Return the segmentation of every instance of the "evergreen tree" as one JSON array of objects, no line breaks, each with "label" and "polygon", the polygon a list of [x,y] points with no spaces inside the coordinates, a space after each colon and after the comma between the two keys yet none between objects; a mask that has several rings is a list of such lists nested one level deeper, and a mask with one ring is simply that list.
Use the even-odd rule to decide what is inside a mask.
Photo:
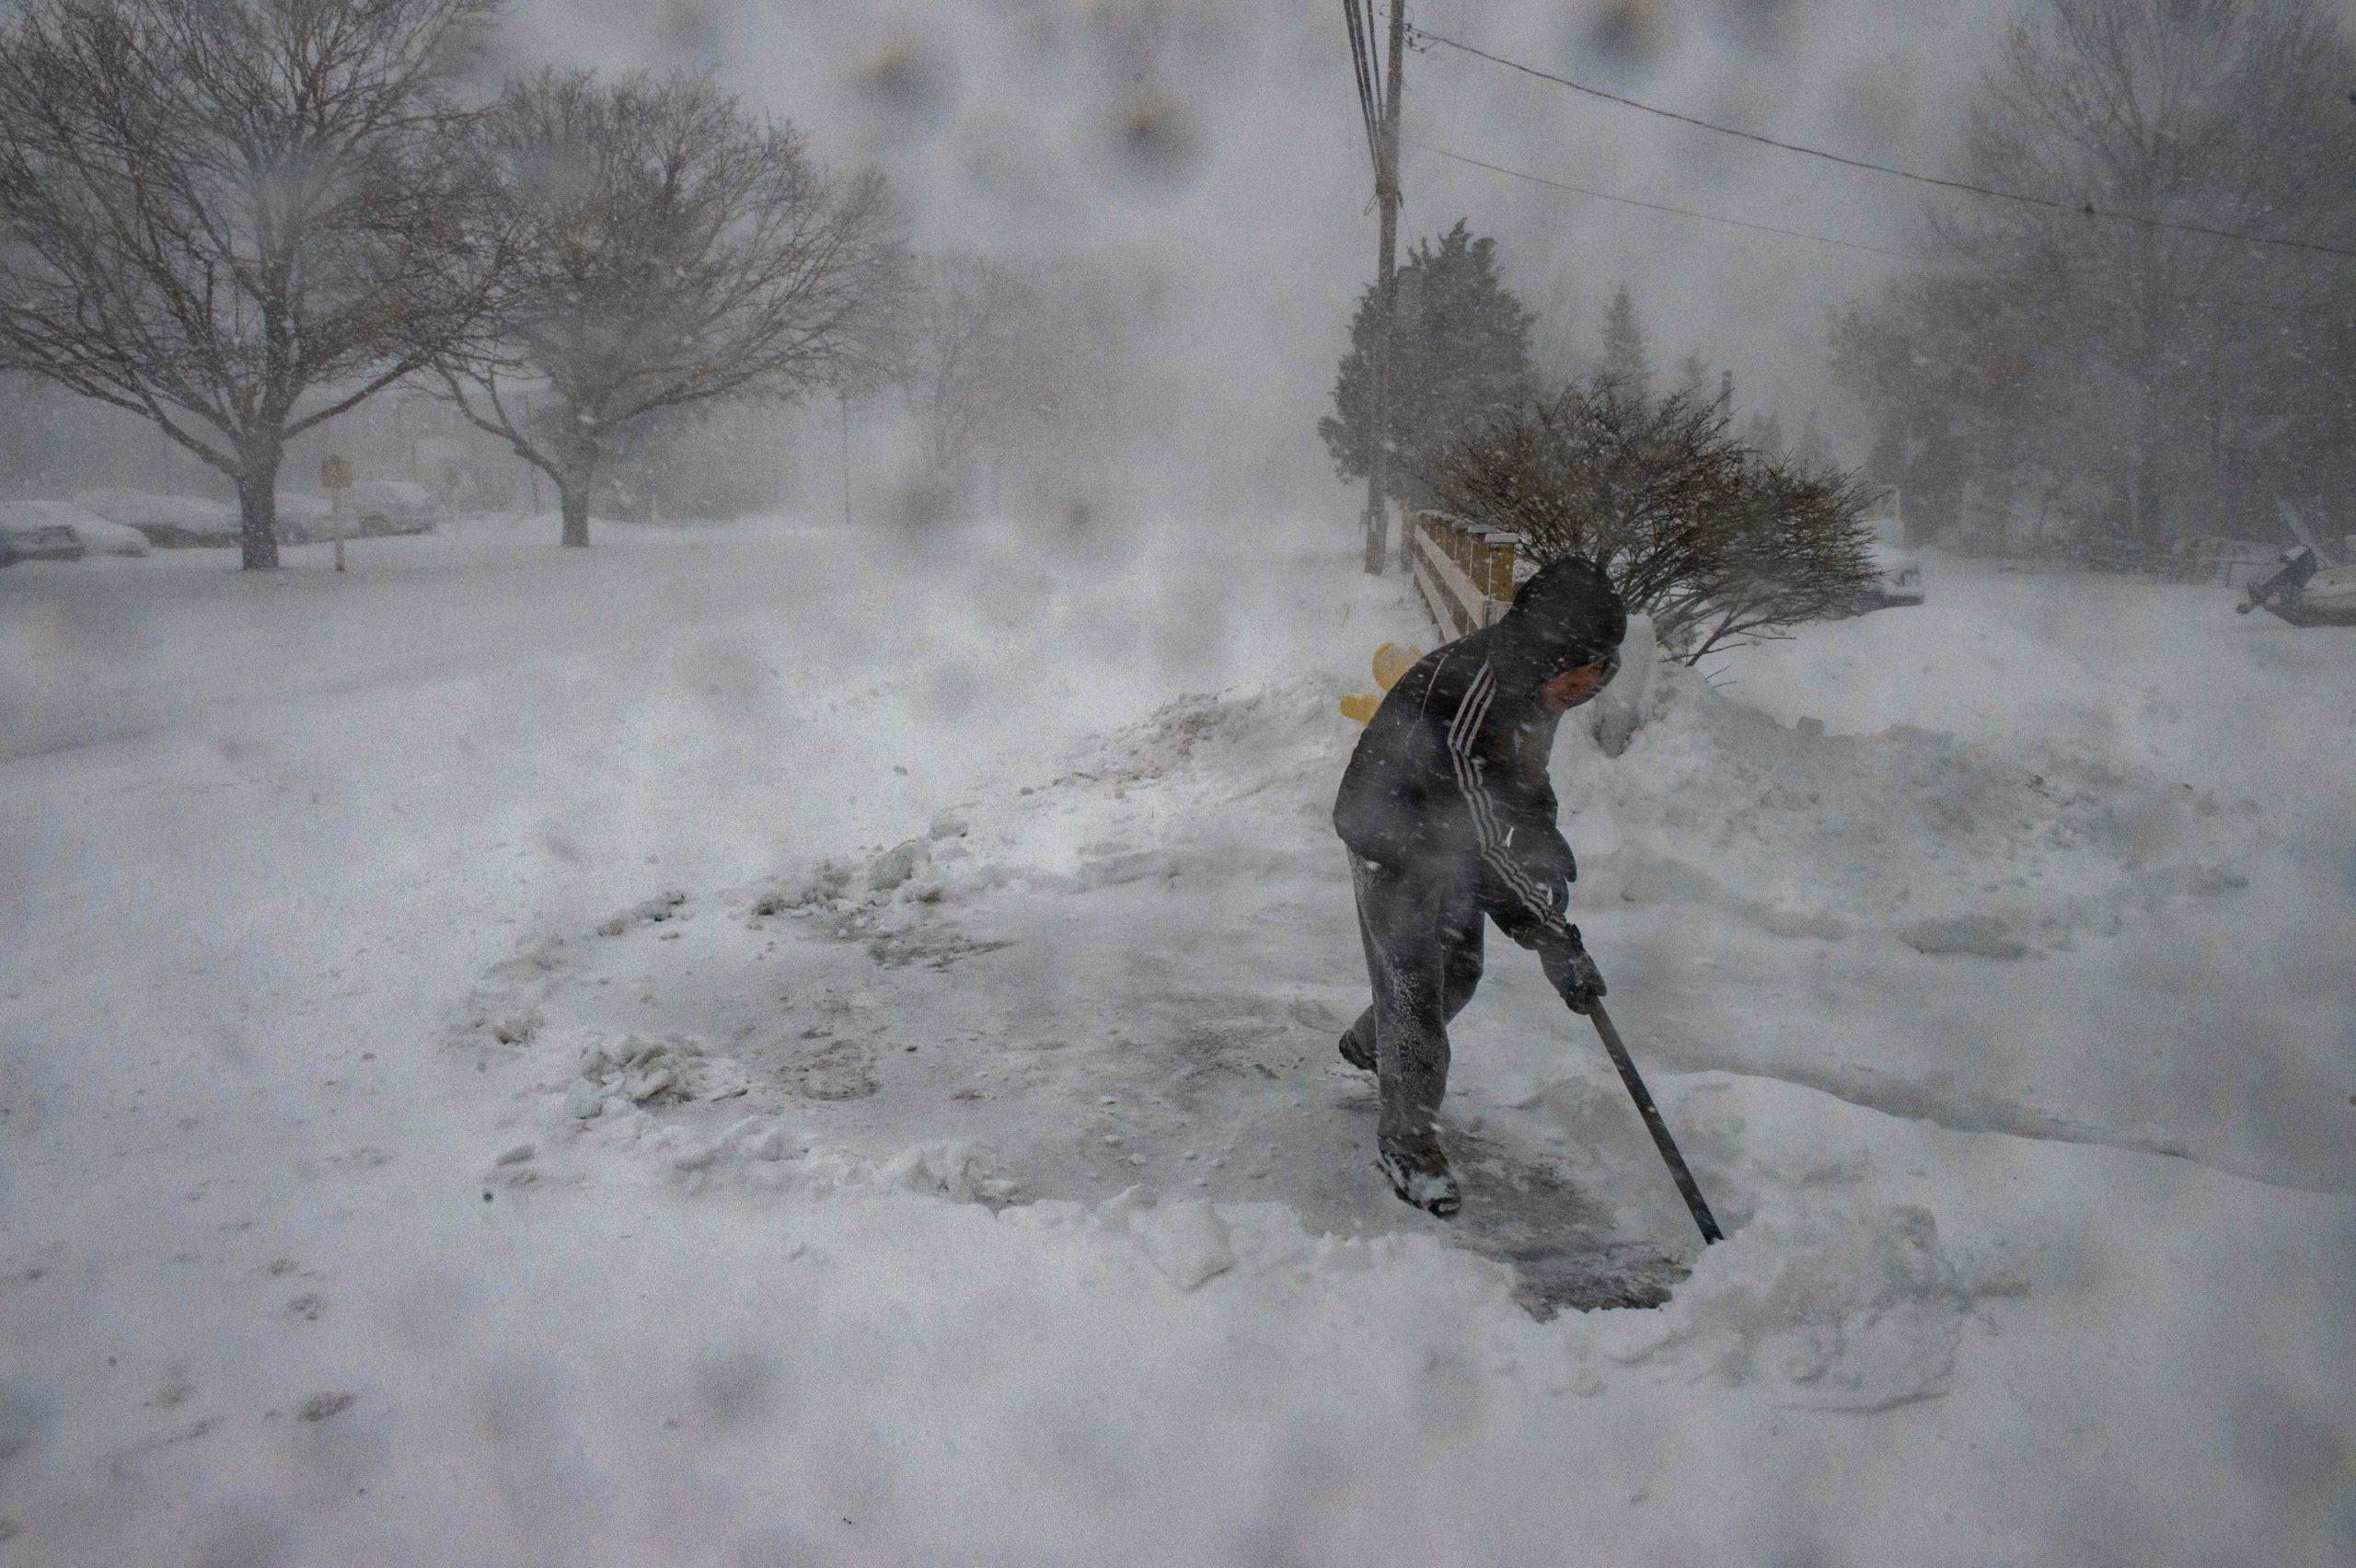
[{"label": "evergreen tree", "polygon": [[1874,443],[1868,456],[1865,473],[1870,479],[1892,487],[1900,486],[1906,477],[1907,465],[1904,443],[1894,426],[1886,421],[1877,425]]},{"label": "evergreen tree", "polygon": [[[1437,244],[1426,238],[1411,252],[1397,275],[1398,310],[1391,379],[1389,483],[1393,496],[1405,505],[1423,505],[1429,496],[1426,476],[1431,462],[1494,415],[1522,401],[1533,389],[1529,340],[1535,317],[1498,278],[1493,238],[1472,236],[1461,220]],[[1365,478],[1370,466],[1374,349],[1379,322],[1379,290],[1369,286],[1358,306],[1334,389],[1335,413],[1320,420],[1318,428],[1344,479]]]},{"label": "evergreen tree", "polygon": [[1602,330],[1601,376],[1618,386],[1626,394],[1640,399],[1648,397],[1650,374],[1645,335],[1628,286],[1623,282],[1617,289],[1606,314]]},{"label": "evergreen tree", "polygon": [[1707,366],[1698,352],[1689,352],[1680,363],[1679,372],[1678,394],[1694,401],[1706,401],[1708,397],[1707,377]]},{"label": "evergreen tree", "polygon": [[1790,454],[1794,466],[1805,471],[1817,472],[1833,468],[1836,465],[1831,446],[1820,427],[1817,410],[1811,408],[1805,414],[1801,429]]}]

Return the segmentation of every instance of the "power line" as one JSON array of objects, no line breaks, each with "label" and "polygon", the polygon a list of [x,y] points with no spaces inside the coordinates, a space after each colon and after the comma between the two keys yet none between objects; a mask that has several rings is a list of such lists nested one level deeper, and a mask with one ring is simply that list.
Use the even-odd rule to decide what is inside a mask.
[{"label": "power line", "polygon": [[[1896,250],[1837,237],[1795,230],[1593,190],[1475,159],[1430,144],[1408,139],[1404,144],[1439,156],[1550,188],[1611,202],[1663,213],[1910,260],[1932,261],[1937,259],[1916,252]],[[2216,304],[2203,296],[2199,303]]]},{"label": "power line", "polygon": [[1410,139],[1409,144],[1450,160],[1566,192],[1646,210],[1904,259],[1917,260],[1927,259],[1918,254],[1820,235],[1601,192],[1485,162],[1426,143]]},{"label": "power line", "polygon": [[2341,257],[2356,258],[2356,248],[2167,220],[1975,184],[1834,153],[1684,114],[1557,75],[1421,29],[1414,29],[1416,39],[1449,48],[1596,98],[1750,143],[1923,184],[1995,200],[2157,229]]},{"label": "power line", "polygon": [[1378,105],[1368,19],[1362,11],[1363,0],[1343,0],[1353,64],[1370,156],[1379,167],[1381,157]]}]

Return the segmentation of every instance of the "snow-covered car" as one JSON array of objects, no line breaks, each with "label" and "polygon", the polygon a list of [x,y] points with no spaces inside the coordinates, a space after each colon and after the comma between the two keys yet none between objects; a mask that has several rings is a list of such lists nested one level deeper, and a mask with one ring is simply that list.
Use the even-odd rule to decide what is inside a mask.
[{"label": "snow-covered car", "polygon": [[0,566],[33,559],[81,559],[86,549],[70,527],[58,524],[41,523],[0,514]]},{"label": "snow-covered car", "polygon": [[275,536],[283,545],[295,545],[329,541],[341,531],[347,537],[356,536],[361,529],[348,515],[339,525],[330,501],[321,496],[282,490],[276,495],[274,506]]},{"label": "snow-covered car", "polygon": [[148,551],[147,540],[137,531],[107,519],[81,505],[58,501],[19,501],[0,502],[0,563],[24,559],[78,559],[87,555],[143,556]]},{"label": "snow-covered car", "polygon": [[240,538],[240,522],[237,507],[220,501],[187,496],[159,494],[110,487],[83,490],[75,497],[75,503],[112,522],[133,528],[152,545],[166,548],[235,546]]},{"label": "snow-covered car", "polygon": [[1920,557],[1914,552],[1886,541],[1877,542],[1872,550],[1877,575],[1874,583],[1860,595],[1860,610],[1903,605],[1919,605],[1924,601],[1923,572]]},{"label": "snow-covered car", "polygon": [[2251,582],[2235,612],[2246,615],[2261,607],[2296,627],[2356,625],[2356,564],[2326,566],[2315,549],[2302,543],[2282,553],[2276,570]]},{"label": "snow-covered car", "polygon": [[441,512],[432,493],[423,486],[406,481],[368,481],[354,484],[345,492],[340,511],[328,497],[285,490],[277,497],[276,514],[278,538],[288,544],[327,542],[338,537],[351,538],[420,534],[433,531]]},{"label": "snow-covered car", "polygon": [[1859,520],[1873,535],[1870,548],[1875,572],[1873,582],[1860,592],[1853,606],[1853,614],[1898,605],[1919,605],[1924,600],[1923,563],[1919,555],[1904,545],[1905,525],[1900,493],[1894,489],[1885,491]]},{"label": "snow-covered car", "polygon": [[379,480],[354,484],[345,496],[345,513],[357,523],[357,532],[369,536],[432,532],[443,510],[432,492],[423,486],[409,481]]}]

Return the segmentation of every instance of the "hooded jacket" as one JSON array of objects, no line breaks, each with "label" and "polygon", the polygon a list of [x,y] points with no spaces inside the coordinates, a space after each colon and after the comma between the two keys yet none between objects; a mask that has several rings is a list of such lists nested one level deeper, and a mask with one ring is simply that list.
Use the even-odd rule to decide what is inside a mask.
[{"label": "hooded jacket", "polygon": [[1567,906],[1576,863],[1556,824],[1557,805],[1547,767],[1561,716],[1545,711],[1538,695],[1545,681],[1616,651],[1627,627],[1624,607],[1603,572],[1588,561],[1573,559],[1552,563],[1528,581],[1500,620],[1427,654],[1392,687],[1358,743],[1342,781],[1333,818],[1348,848],[1372,861],[1416,876],[1472,882],[1499,928],[1525,948],[1576,942]]}]

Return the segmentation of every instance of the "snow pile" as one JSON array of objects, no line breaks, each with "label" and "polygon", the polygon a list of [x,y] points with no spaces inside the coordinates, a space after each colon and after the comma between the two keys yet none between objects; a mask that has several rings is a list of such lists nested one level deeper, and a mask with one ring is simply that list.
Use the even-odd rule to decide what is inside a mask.
[{"label": "snow pile", "polygon": [[1599,755],[1573,726],[1564,729],[1573,757],[1557,760],[1559,788],[1583,852],[1582,901],[1715,903],[1775,935],[1832,940],[1862,930],[1882,930],[1921,951],[2018,959],[2043,946],[2066,950],[2085,932],[2111,936],[2175,900],[2217,898],[2247,883],[2235,866],[2252,849],[2254,803],[2226,801],[2085,747],[2037,740],[2001,753],[1988,745],[1904,725],[1865,736],[1835,735],[1807,719],[1790,727],[1711,690],[1692,670],[1663,666],[1654,684],[1652,719],[1616,762]]},{"label": "snow pile", "polygon": [[[2241,865],[2262,841],[2256,805],[2176,782],[2093,747],[2040,740],[2005,750],[1908,726],[1863,736],[1834,735],[1808,720],[1788,726],[1712,690],[1693,670],[1665,664],[1649,674],[1643,703],[1649,719],[1611,758],[1577,724],[1564,724],[1555,771],[1568,830],[1582,853],[1581,903],[1707,903],[1727,908],[1773,935],[1830,940],[1876,931],[1925,952],[2017,959],[2045,948],[2065,951],[2085,933],[2113,936],[2172,903],[2217,899],[2247,885]],[[805,905],[849,898],[865,930],[882,904],[923,905],[971,896],[1022,873],[1064,873],[1078,891],[1142,877],[1224,869],[1205,856],[1242,857],[1261,871],[1295,868],[1332,849],[1323,813],[1339,756],[1357,732],[1334,723],[1325,683],[1305,679],[1179,698],[1088,749],[1038,794],[1077,788],[1094,797],[1094,811],[1044,801],[977,857],[913,839],[863,861],[830,865],[800,896]],[[989,847],[1011,850],[1012,866],[988,857]]]},{"label": "snow pile", "polygon": [[751,1085],[740,1063],[728,1056],[711,1055],[699,1043],[673,1033],[651,1041],[632,1034],[618,1042],[595,1041],[583,1052],[580,1075],[563,1092],[566,1114],[583,1122],[630,1107],[723,1100],[745,1094]]},{"label": "snow pile", "polygon": [[1835,1204],[1818,1200],[1757,1215],[1727,1241],[1707,1250],[1665,1308],[1653,1314],[1623,1314],[1600,1321],[1597,1343],[1616,1362],[1673,1368],[1681,1377],[1699,1366],[1733,1386],[1763,1379],[1776,1404],[1875,1412],[1946,1392],[1967,1320],[1981,1298],[2023,1294],[2027,1282],[1993,1256],[1964,1254],[1942,1244],[1936,1221],[1927,1207],[1855,1200]]},{"label": "snow pile", "polygon": [[1251,798],[1281,780],[1300,779],[1328,763],[1332,752],[1354,742],[1357,731],[1335,718],[1333,693],[1322,679],[1298,677],[1217,692],[1184,694],[1081,750],[1080,764],[1057,782],[1078,780],[1103,784],[1118,792],[1144,784],[1166,781],[1183,787],[1213,784],[1228,802]]},{"label": "snow pile", "polygon": [[976,885],[972,878],[957,879],[951,869],[968,855],[964,847],[953,842],[968,832],[961,813],[943,813],[926,837],[910,838],[863,855],[824,858],[808,872],[764,894],[753,908],[756,918],[791,912],[830,917],[846,939],[889,928],[892,907],[941,901],[953,882],[962,882],[968,891]]},{"label": "snow pile", "polygon": [[1054,776],[988,801],[964,801],[936,815],[926,834],[847,856],[828,857],[763,893],[753,906],[754,917],[790,914],[815,923],[841,940],[871,941],[871,951],[886,963],[952,961],[991,945],[953,938],[928,944],[919,932],[945,933],[946,906],[973,905],[1003,888],[1068,894],[1204,873],[1225,877],[1242,870],[1272,871],[1334,856],[1321,802],[1307,818],[1295,810],[1300,795],[1322,792],[1346,740],[1337,728],[1327,682],[1300,677],[1269,685],[1177,697],[1146,717],[1078,746]]},{"label": "snow pile", "polygon": [[[2085,747],[2042,740],[2007,751],[1906,726],[1865,736],[1833,735],[1807,720],[1789,727],[1714,691],[1691,669],[1663,665],[1647,681],[1648,721],[1612,759],[1577,725],[1564,725],[1555,771],[1569,829],[1582,854],[1581,903],[1705,903],[1727,909],[1773,935],[1827,940],[1876,932],[1925,953],[2009,959],[2072,948],[2082,935],[2114,936],[2174,902],[2216,900],[2247,885],[2241,865],[2262,841],[2254,802],[2225,800]],[[927,918],[929,906],[973,900],[1011,881],[1080,892],[1145,878],[1296,870],[1332,851],[1323,810],[1340,752],[1356,734],[1335,726],[1323,682],[1303,679],[1179,698],[1093,745],[971,844],[967,822],[860,857],[826,862],[767,905],[830,919],[845,939],[900,932]]]},{"label": "snow pile", "polygon": [[942,918],[942,904],[969,900],[1014,878],[1015,873],[996,862],[976,859],[959,840],[966,831],[961,815],[943,813],[928,837],[908,839],[863,855],[825,858],[806,872],[776,884],[755,899],[751,914],[755,922],[775,916],[796,916],[837,940],[865,943],[870,956],[889,968],[918,963],[942,969],[963,958],[1004,946],[1003,942],[969,937]]}]

